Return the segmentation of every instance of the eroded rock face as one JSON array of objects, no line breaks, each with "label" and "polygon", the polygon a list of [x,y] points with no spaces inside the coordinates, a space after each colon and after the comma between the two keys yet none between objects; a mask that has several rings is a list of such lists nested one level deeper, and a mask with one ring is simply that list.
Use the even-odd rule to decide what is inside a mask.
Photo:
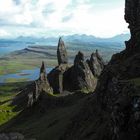
[{"label": "eroded rock face", "polygon": [[[51,71],[48,75],[49,82],[52,87],[54,91],[54,93],[63,93],[63,91],[73,91],[78,90],[93,91],[96,85],[96,80],[91,71],[88,65],[84,60],[84,54],[81,52],[79,52],[76,56],[74,61],[74,65],[72,66],[71,66],[68,64],[66,48],[65,47],[63,40],[60,38],[59,40],[57,52],[58,59],[58,63],[59,65]],[[100,57],[98,60],[98,63],[102,62],[100,61]]]},{"label": "eroded rock face", "polygon": [[49,93],[53,93],[53,91],[48,82],[46,74],[46,71],[45,66],[43,61],[42,64],[40,71],[40,75],[38,79],[38,80],[35,81],[25,87],[16,97],[13,102],[13,104],[17,104],[22,106],[23,105],[24,107],[28,106],[26,107],[30,107],[36,102],[37,102],[42,92]]},{"label": "eroded rock face", "polygon": [[64,42],[61,37],[59,39],[57,51],[58,65],[63,64],[67,64],[68,62],[68,58],[66,48]]},{"label": "eroded rock face", "polygon": [[48,79],[50,84],[53,89],[54,93],[63,93],[64,89],[65,89],[64,84],[64,73],[71,67],[67,64],[60,64],[60,65],[54,68],[48,75]]},{"label": "eroded rock face", "polygon": [[81,52],[79,52],[76,56],[74,62],[74,64],[75,65],[71,66],[67,64],[62,64],[53,69],[48,75],[49,82],[51,86],[52,86],[55,93],[63,93],[63,91],[72,91],[80,90],[88,92],[89,91],[93,91],[95,89],[96,85],[96,79],[93,75],[88,65],[84,60],[84,54]]},{"label": "eroded rock face", "polygon": [[[82,90],[93,91],[96,85],[96,80],[91,71],[87,63],[87,62],[84,61],[84,54],[82,52],[78,52],[78,53],[75,58],[74,62],[74,66],[71,67],[65,74],[65,81],[64,83],[68,85],[68,83],[69,81],[69,86],[71,90]],[[68,78],[68,82],[67,81]]]},{"label": "eroded rock face", "polygon": [[66,48],[64,42],[60,36],[58,44],[57,52],[58,66],[55,67],[48,75],[48,79],[50,84],[53,89],[54,93],[63,93],[64,89],[64,75],[65,71],[66,71],[71,67],[68,64],[68,60]]},{"label": "eroded rock face", "polygon": [[95,77],[99,77],[105,65],[103,60],[101,56],[99,54],[97,49],[96,52],[91,54],[90,60],[88,60],[88,63],[90,68],[92,72]]},{"label": "eroded rock face", "polygon": [[140,138],[139,134],[140,126],[139,120],[140,122],[140,92],[139,94],[140,89],[139,89],[133,85],[129,84],[126,85],[121,88],[123,89],[119,89],[121,94],[118,94],[118,96],[116,96],[116,101],[115,99],[112,107],[111,120],[111,127],[112,139],[115,140],[121,140],[125,139],[132,140],[134,139],[137,140]]},{"label": "eroded rock face", "polygon": [[134,84],[130,84],[132,79],[134,79],[140,77],[140,43],[140,39],[139,41],[140,35],[140,0],[126,0],[125,9],[125,18],[129,25],[131,35],[131,39],[130,40],[126,42],[126,49],[123,51],[119,53],[114,55],[109,63],[105,68],[102,73],[99,80],[96,90],[98,101],[101,105],[102,109],[107,111],[107,112],[111,113],[110,118],[111,116],[110,130],[109,134],[112,134],[111,139],[114,140],[121,140],[126,139],[130,140],[134,139],[136,140],[140,139],[139,130],[140,132],[140,107],[139,109],[140,103],[140,98],[139,100],[140,94],[140,89]]}]

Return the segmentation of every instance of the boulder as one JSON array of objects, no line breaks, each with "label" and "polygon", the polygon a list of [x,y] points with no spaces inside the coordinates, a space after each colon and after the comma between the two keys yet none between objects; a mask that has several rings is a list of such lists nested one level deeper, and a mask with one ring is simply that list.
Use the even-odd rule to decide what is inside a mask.
[{"label": "boulder", "polygon": [[66,48],[64,42],[60,36],[58,44],[57,53],[58,65],[63,64],[67,64],[68,62],[68,58]]}]

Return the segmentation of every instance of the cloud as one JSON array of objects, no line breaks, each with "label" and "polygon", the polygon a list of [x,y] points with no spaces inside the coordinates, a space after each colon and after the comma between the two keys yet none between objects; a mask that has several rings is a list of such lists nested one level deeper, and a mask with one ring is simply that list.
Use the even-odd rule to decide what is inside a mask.
[{"label": "cloud", "polygon": [[[8,36],[11,34],[16,36],[24,34],[24,35],[45,36],[45,34],[49,36],[50,35],[58,36],[60,34],[71,34],[75,33],[84,34],[91,34],[97,36],[103,37],[107,37],[115,35],[123,32],[127,30],[127,25],[123,19],[124,11],[124,1],[120,0],[115,1],[109,0],[102,0],[102,2],[98,0],[0,0],[0,28],[9,33]],[[2,35],[6,35],[6,33]]]},{"label": "cloud", "polygon": [[42,14],[45,16],[47,16],[55,12],[55,8],[53,3],[52,2],[47,4],[46,5],[42,11]]},{"label": "cloud", "polygon": [[19,5],[21,1],[22,0],[13,0],[17,6],[18,5]]},{"label": "cloud", "polygon": [[0,37],[7,36],[11,36],[9,35],[11,34],[6,31],[2,29],[0,29]]},{"label": "cloud", "polygon": [[73,17],[73,14],[72,13],[62,18],[62,22],[66,22],[70,21]]}]

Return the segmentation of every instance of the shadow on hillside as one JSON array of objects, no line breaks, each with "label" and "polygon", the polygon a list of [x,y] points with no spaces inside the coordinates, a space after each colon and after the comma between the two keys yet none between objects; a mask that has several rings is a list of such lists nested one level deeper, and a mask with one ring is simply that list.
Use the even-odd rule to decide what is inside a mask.
[{"label": "shadow on hillside", "polygon": [[[18,115],[13,118],[6,123],[0,126],[0,132],[7,132],[5,133],[12,132],[18,132],[24,134],[26,138],[26,132],[27,134],[28,132],[27,137],[31,137],[29,136],[31,135],[29,134],[34,133],[34,135],[38,135],[37,134],[41,136],[42,135],[37,133],[44,127],[45,130],[46,128],[46,132],[49,133],[49,131],[47,131],[47,129],[51,131],[51,133],[57,130],[60,134],[65,132],[63,131],[59,132],[62,129],[66,129],[66,124],[71,122],[71,120],[78,112],[77,108],[79,109],[83,106],[85,98],[90,96],[90,95],[79,93],[81,92],[77,92],[77,93],[65,96],[60,97],[56,97],[51,95],[47,95],[42,93],[42,95],[39,99],[32,107],[28,108],[22,108],[17,104],[16,108],[12,111],[21,111]],[[56,130],[52,130],[54,126],[55,128],[56,126]],[[43,133],[43,131],[39,132],[42,133]],[[36,133],[34,132],[35,130],[36,132]],[[53,135],[52,133],[52,135],[51,138]],[[59,128],[60,126],[60,130]]]}]

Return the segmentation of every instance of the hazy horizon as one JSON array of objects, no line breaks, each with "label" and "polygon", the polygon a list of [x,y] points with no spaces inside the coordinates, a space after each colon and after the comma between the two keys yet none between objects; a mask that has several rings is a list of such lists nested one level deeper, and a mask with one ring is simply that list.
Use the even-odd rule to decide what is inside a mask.
[{"label": "hazy horizon", "polygon": [[22,36],[46,37],[56,36],[56,37],[64,35],[81,34],[92,35],[96,37],[107,38],[115,36],[121,34],[125,33],[129,33],[126,23],[124,19],[124,0],[119,0],[115,1],[109,0],[103,0],[100,2],[97,0],[59,0],[61,1],[55,0],[45,0],[47,1],[41,0],[0,0],[0,38],[6,38]]}]

